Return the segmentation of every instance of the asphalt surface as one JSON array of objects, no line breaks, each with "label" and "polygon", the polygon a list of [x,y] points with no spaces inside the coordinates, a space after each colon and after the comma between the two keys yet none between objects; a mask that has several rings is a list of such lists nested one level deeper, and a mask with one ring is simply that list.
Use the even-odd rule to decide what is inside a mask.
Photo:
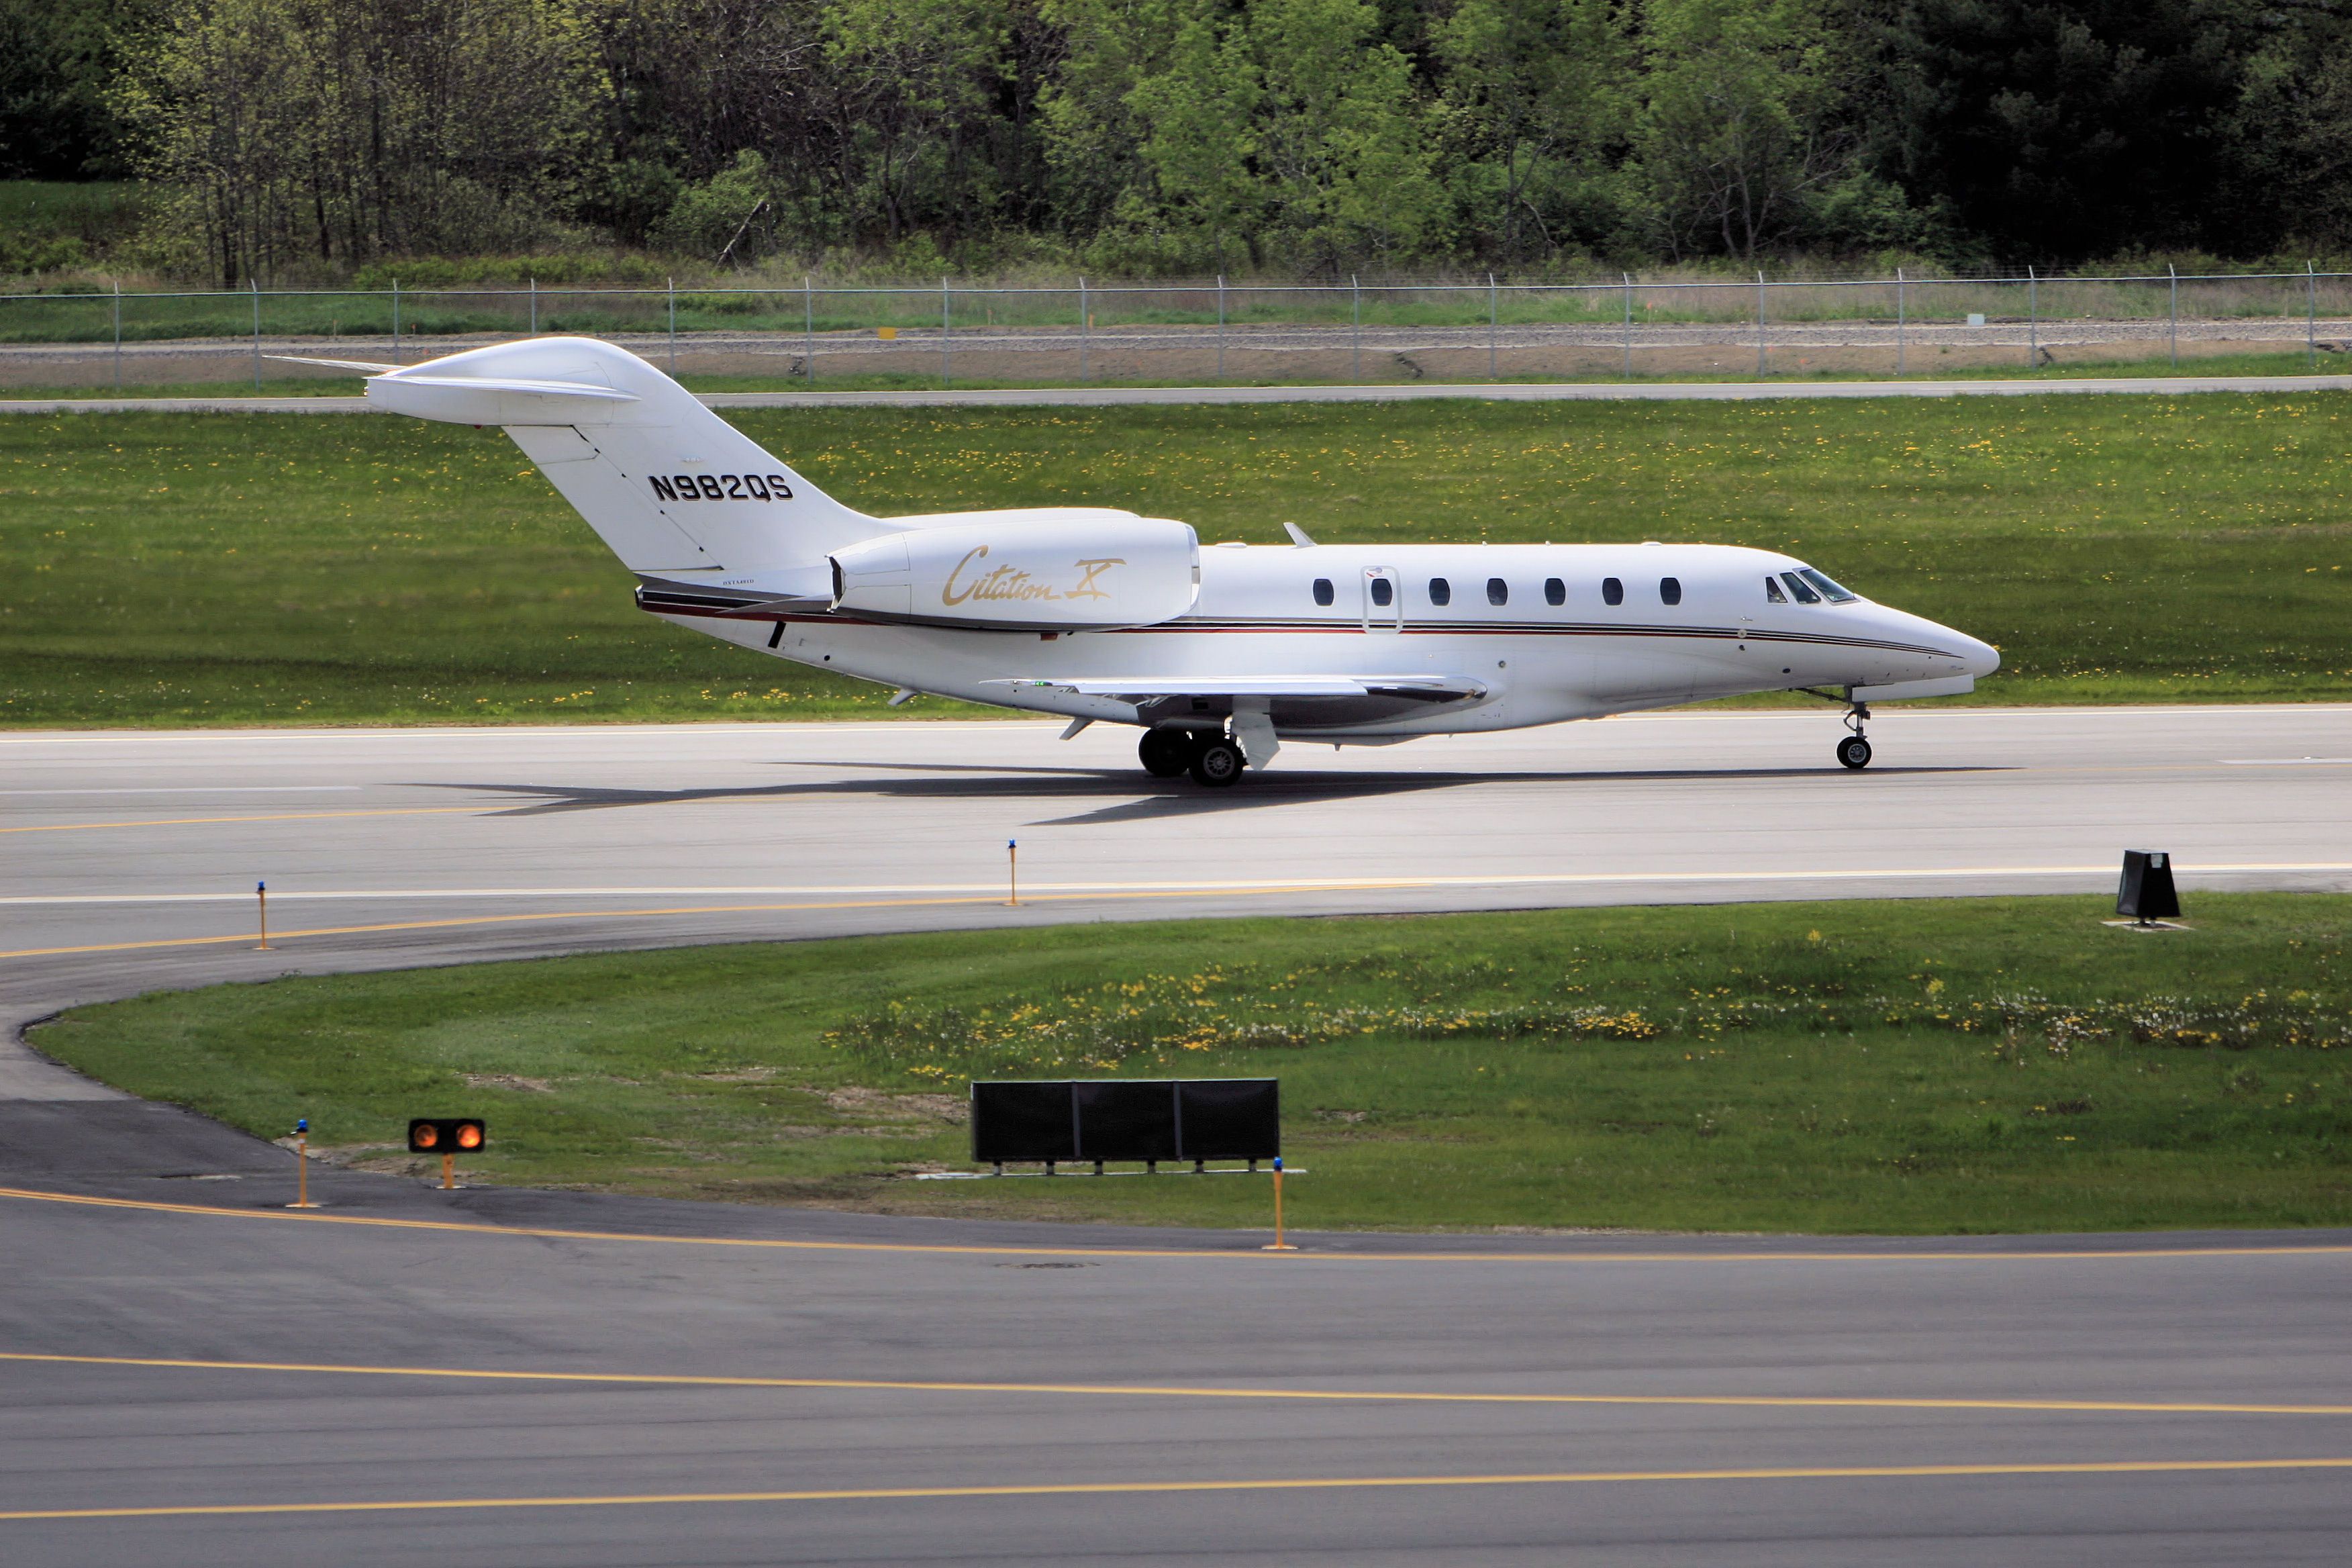
[{"label": "asphalt surface", "polygon": [[[717,408],[803,408],[835,406],[1087,406],[1392,402],[1439,399],[1525,402],[1573,401],[1735,401],[1775,399],[2102,395],[2171,395],[2205,393],[2281,394],[2352,390],[2352,374],[2280,376],[2061,377],[2030,379],[1565,383],[1408,383],[1393,384],[1144,386],[1110,384],[956,390],[720,393],[700,395],[704,403]],[[121,412],[319,414],[368,412],[361,396],[229,396],[211,397],[0,398],[0,415]]]},{"label": "asphalt surface", "polygon": [[[1299,1255],[1261,1253],[1262,1237],[944,1222],[491,1190],[444,1194],[389,1178],[317,1172],[318,1218],[292,1215],[289,1155],[181,1111],[113,1096],[21,1053],[0,1072],[0,1558],[16,1563],[374,1563],[441,1555],[511,1563],[2139,1563],[2338,1562],[2352,1511],[2352,1233],[1895,1243],[1585,1236],[1438,1238],[1306,1237]],[[1120,731],[961,724],[0,735],[0,827],[7,828],[0,1005],[14,1026],[69,1002],[222,979],[692,941],[1074,919],[2108,888],[2122,847],[2171,849],[2189,899],[2209,887],[2352,887],[2352,707],[1882,711],[1868,773],[1834,767],[1835,712],[1658,716],[1339,755],[1290,747],[1268,774],[1223,795],[1144,780]],[[253,952],[251,882],[270,880],[273,950]],[[1021,840],[1024,905],[1002,903],[1005,838]]]}]

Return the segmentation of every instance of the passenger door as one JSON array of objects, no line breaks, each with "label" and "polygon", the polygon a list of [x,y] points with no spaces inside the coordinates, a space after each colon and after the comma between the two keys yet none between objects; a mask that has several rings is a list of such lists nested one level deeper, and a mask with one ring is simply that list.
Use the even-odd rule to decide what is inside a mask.
[{"label": "passenger door", "polygon": [[1401,582],[1395,571],[1385,567],[1368,567],[1363,573],[1362,594],[1363,628],[1366,632],[1393,634],[1401,631],[1403,624],[1403,597]]}]

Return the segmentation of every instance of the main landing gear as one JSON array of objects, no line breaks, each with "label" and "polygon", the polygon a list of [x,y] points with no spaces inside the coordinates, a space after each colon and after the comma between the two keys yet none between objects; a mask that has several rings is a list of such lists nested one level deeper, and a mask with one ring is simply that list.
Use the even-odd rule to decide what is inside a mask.
[{"label": "main landing gear", "polygon": [[1157,778],[1172,778],[1189,772],[1197,784],[1220,789],[1239,782],[1246,765],[1239,747],[1229,738],[1211,731],[1163,726],[1145,731],[1139,743],[1139,757],[1145,770]]},{"label": "main landing gear", "polygon": [[1865,768],[1872,760],[1873,750],[1864,731],[1864,726],[1871,715],[1866,704],[1856,702],[1852,705],[1843,721],[1851,733],[1837,743],[1836,752],[1837,761],[1845,768],[1857,771]]}]

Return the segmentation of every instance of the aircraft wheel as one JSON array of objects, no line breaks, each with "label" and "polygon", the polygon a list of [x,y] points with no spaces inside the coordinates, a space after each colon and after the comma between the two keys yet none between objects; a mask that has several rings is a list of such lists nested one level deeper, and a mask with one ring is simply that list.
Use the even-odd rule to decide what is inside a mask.
[{"label": "aircraft wheel", "polygon": [[1867,740],[1858,733],[1843,739],[1837,745],[1836,753],[1838,762],[1849,770],[1860,770],[1865,768],[1872,759],[1873,750]]},{"label": "aircraft wheel", "polygon": [[1174,778],[1185,773],[1192,761],[1192,741],[1188,731],[1171,728],[1152,728],[1145,731],[1139,742],[1139,754],[1141,764],[1150,774],[1158,778]]},{"label": "aircraft wheel", "polygon": [[1239,748],[1229,740],[1218,739],[1209,742],[1194,753],[1190,765],[1191,774],[1199,784],[1211,787],[1228,787],[1239,781],[1244,772],[1244,763]]}]

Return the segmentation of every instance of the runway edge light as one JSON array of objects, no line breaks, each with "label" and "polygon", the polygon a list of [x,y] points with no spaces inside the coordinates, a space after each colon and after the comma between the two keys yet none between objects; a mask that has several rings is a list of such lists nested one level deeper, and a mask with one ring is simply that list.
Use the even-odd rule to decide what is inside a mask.
[{"label": "runway edge light", "polygon": [[443,1190],[455,1189],[454,1163],[458,1152],[476,1153],[488,1146],[486,1122],[480,1118],[421,1118],[409,1121],[407,1145],[411,1152],[438,1153],[443,1157]]}]

